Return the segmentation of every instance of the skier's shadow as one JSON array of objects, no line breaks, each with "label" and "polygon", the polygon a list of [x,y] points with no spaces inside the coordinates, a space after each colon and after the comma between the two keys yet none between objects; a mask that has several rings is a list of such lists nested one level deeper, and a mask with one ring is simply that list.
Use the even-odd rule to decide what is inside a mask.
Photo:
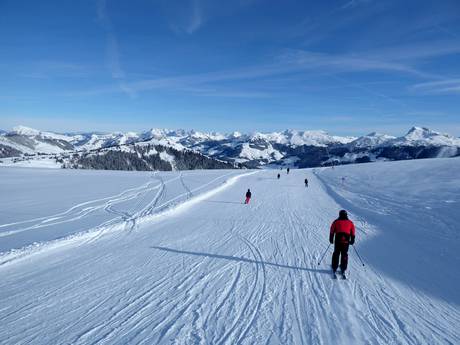
[{"label": "skier's shadow", "polygon": [[171,248],[156,246],[151,246],[150,248],[168,252],[180,254],[205,257],[234,261],[250,263],[260,264],[282,268],[291,269],[316,273],[326,274],[330,274],[330,270],[309,268],[295,266],[262,261],[241,257],[231,256],[225,255],[191,251],[181,250]]},{"label": "skier's shadow", "polygon": [[235,204],[245,204],[242,202],[229,201],[213,200],[205,200],[205,202],[214,203],[218,203]]}]

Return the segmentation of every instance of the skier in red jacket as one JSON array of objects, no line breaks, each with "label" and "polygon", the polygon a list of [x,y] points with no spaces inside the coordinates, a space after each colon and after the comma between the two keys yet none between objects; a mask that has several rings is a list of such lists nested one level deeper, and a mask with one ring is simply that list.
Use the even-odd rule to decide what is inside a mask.
[{"label": "skier in red jacket", "polygon": [[339,217],[331,224],[330,231],[330,235],[329,240],[332,245],[335,241],[333,256],[332,254],[332,269],[334,273],[337,269],[339,265],[339,256],[340,258],[340,267],[343,274],[347,270],[348,257],[348,249],[350,244],[353,245],[355,241],[355,227],[352,221],[348,219],[347,213],[344,209],[339,212]]},{"label": "skier in red jacket", "polygon": [[245,204],[249,204],[252,194],[249,188],[248,191],[247,190],[246,195]]}]

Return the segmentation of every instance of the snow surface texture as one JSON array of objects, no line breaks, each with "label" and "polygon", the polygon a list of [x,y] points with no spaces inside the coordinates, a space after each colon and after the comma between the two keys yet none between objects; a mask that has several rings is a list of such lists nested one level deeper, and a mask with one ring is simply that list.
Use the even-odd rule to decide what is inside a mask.
[{"label": "snow surface texture", "polygon": [[0,168],[2,196],[0,200],[0,208],[4,212],[0,226],[0,264],[8,262],[18,256],[22,256],[35,247],[41,247],[47,242],[75,235],[79,236],[83,233],[90,236],[120,227],[132,230],[142,221],[172,208],[195,196],[214,189],[227,181],[229,177],[241,175],[241,171],[228,171],[222,170],[208,171],[204,174],[196,171],[186,171],[178,174],[165,172],[145,173],[146,172],[89,171],[34,169],[32,175],[27,169],[15,168]]},{"label": "snow surface texture", "polygon": [[[376,236],[362,244],[361,249],[364,255],[368,256],[371,264],[383,273],[449,301],[460,305],[459,276],[460,259],[456,244],[459,235],[458,231],[460,222],[460,158],[375,163],[319,170],[318,176],[325,181],[329,191],[341,205],[357,214],[357,223],[366,228],[368,222],[377,226]],[[389,251],[391,255],[391,260],[383,260]],[[447,270],[441,269],[446,265]]]},{"label": "snow surface texture", "polygon": [[36,157],[35,159],[25,160],[19,160],[16,158],[2,158],[1,160],[0,167],[11,167],[32,168],[41,168],[58,169],[62,169],[62,164],[56,162],[56,158],[42,157]]},{"label": "snow surface texture", "polygon": [[[231,182],[189,199],[163,216],[116,231],[107,230],[102,233],[61,242],[0,266],[0,343],[11,344],[396,344],[457,344],[460,337],[459,327],[458,261],[453,254],[457,246],[458,210],[460,187],[458,173],[460,159],[438,159],[348,166],[333,169],[295,170],[276,179],[277,170],[229,177]],[[329,268],[331,249],[318,267],[318,259],[327,247],[329,225],[341,208],[347,208],[358,229],[356,246],[367,265],[363,267],[351,247],[349,280],[332,280]],[[216,172],[200,171],[188,180],[177,172],[166,174],[171,178],[179,178],[181,186],[193,194],[192,181],[201,186],[213,180]],[[24,170],[24,188],[33,191],[40,179],[34,169]],[[112,193],[88,176],[82,183],[88,184],[92,193]],[[73,171],[75,177],[66,189],[76,193],[75,204],[83,202],[83,191],[74,188],[79,171]],[[251,188],[254,197],[249,205],[241,204],[246,188]],[[115,209],[123,215],[135,205],[119,203]],[[142,174],[124,173],[119,181],[139,178]],[[33,192],[30,199],[42,200],[45,195]],[[141,179],[131,182],[141,188],[147,183]],[[0,169],[2,176],[14,170]],[[304,177],[309,179],[309,188],[304,187]],[[48,214],[56,213],[58,201]],[[417,265],[403,264],[420,259]],[[53,180],[42,178],[43,185]]]}]

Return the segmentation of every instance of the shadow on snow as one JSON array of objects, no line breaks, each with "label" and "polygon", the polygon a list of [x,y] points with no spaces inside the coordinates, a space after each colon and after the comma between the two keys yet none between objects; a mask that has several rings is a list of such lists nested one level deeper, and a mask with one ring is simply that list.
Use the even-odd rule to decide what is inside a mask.
[{"label": "shadow on snow", "polygon": [[214,203],[218,203],[235,204],[244,204],[244,202],[227,201],[215,200],[204,200],[204,202]]},{"label": "shadow on snow", "polygon": [[231,256],[218,254],[180,250],[171,248],[156,246],[151,246],[150,248],[173,253],[180,254],[198,256],[211,258],[242,262],[260,264],[282,268],[298,270],[324,274],[330,274],[330,270],[309,268],[287,265],[269,262],[250,259],[242,257]]}]

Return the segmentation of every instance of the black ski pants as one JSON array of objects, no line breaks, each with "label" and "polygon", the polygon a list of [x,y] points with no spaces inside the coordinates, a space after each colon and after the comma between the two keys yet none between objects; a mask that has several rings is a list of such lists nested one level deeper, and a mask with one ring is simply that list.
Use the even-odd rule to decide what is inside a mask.
[{"label": "black ski pants", "polygon": [[344,243],[340,242],[336,242],[334,246],[334,251],[332,257],[332,268],[334,271],[338,269],[339,263],[339,257],[340,259],[340,267],[343,272],[347,269],[348,259],[348,255],[349,243],[347,242]]}]

